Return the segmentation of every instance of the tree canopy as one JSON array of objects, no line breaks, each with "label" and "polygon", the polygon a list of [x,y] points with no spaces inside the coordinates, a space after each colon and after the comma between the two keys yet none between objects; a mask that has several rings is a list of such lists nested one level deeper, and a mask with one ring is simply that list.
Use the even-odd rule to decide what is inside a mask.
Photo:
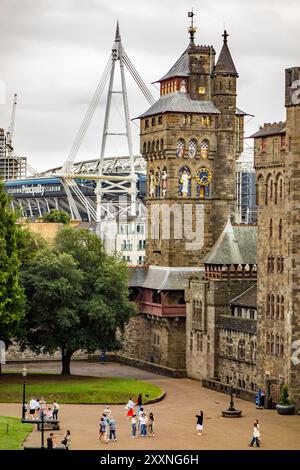
[{"label": "tree canopy", "polygon": [[25,334],[22,339],[22,344],[28,346],[37,351],[42,350],[52,352],[59,348],[62,354],[62,374],[70,374],[70,360],[75,351],[82,350],[93,352],[98,349],[115,349],[120,346],[116,338],[116,332],[118,328],[123,329],[124,325],[135,312],[135,308],[128,298],[128,285],[127,268],[124,262],[105,253],[102,244],[97,235],[85,229],[74,229],[66,227],[57,234],[54,247],[48,248],[37,254],[24,272],[22,277],[28,300]]},{"label": "tree canopy", "polygon": [[20,264],[17,247],[16,238],[16,217],[9,205],[9,199],[4,191],[2,181],[0,181],[0,339],[8,345],[12,338],[17,332],[24,315],[25,299],[24,291],[20,283],[19,270]]},{"label": "tree canopy", "polygon": [[52,222],[61,223],[65,225],[69,224],[69,223],[71,219],[70,215],[66,212],[62,210],[55,209],[51,209],[51,211],[47,213],[46,213],[42,216],[42,220],[45,222]]}]

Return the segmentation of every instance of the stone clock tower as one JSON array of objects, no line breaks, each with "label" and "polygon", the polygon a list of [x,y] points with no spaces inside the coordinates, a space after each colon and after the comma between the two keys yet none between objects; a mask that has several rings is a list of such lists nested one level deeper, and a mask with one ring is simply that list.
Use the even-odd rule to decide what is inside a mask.
[{"label": "stone clock tower", "polygon": [[[224,34],[224,43],[217,62],[215,62],[215,49],[209,45],[196,45],[194,39],[195,29],[192,23],[189,29],[190,41],[188,46],[168,72],[158,81],[160,85],[160,98],[140,118],[141,140],[141,152],[147,163],[147,183],[148,235],[146,243],[147,267],[133,269],[130,283],[140,314],[129,329],[128,347],[125,354],[177,375],[186,373],[186,321],[185,288],[189,278],[203,276],[203,259],[215,243],[226,224],[229,212],[234,203],[235,162],[242,150],[244,113],[236,108],[236,83],[238,75],[228,48],[226,30]],[[134,339],[136,333],[138,339],[142,331],[144,340]]]},{"label": "stone clock tower", "polygon": [[195,28],[190,27],[190,44],[166,75],[160,79],[160,99],[141,116],[141,152],[147,162],[148,194],[147,200],[148,218],[147,261],[149,265],[176,267],[191,267],[200,266],[202,258],[211,248],[225,225],[234,196],[235,160],[240,155],[243,132],[243,116],[236,110],[236,80],[238,76],[227,45],[227,32],[224,33],[224,44],[218,60],[215,66],[215,49],[211,46],[196,46],[194,40]]}]

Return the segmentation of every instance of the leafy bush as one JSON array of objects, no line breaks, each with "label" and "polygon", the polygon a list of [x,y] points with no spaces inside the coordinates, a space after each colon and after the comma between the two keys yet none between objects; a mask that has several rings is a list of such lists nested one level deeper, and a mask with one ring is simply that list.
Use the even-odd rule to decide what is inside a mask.
[{"label": "leafy bush", "polygon": [[287,406],[291,405],[291,400],[289,398],[289,394],[287,385],[284,385],[284,386],[281,393],[279,401],[279,404],[283,406]]},{"label": "leafy bush", "polygon": [[61,223],[65,225],[69,224],[71,218],[68,213],[67,213],[64,211],[55,209],[51,209],[50,213],[47,213],[43,215],[42,220],[45,222],[52,222]]}]

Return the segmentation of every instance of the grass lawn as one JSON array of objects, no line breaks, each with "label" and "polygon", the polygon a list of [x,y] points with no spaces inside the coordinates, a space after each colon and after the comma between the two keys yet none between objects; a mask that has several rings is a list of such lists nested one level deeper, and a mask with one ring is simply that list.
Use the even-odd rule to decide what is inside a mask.
[{"label": "grass lawn", "polygon": [[20,419],[11,417],[0,417],[0,450],[18,450],[22,449],[22,442],[26,439],[27,435],[31,433],[33,429],[33,425],[29,424],[22,424]]},{"label": "grass lawn", "polygon": [[[32,396],[39,397],[44,397],[47,403],[51,403],[55,398],[59,403],[82,404],[101,404],[126,404],[130,397],[136,398],[142,392],[144,403],[161,395],[162,391],[159,387],[147,382],[133,379],[115,378],[99,378],[83,376],[71,376],[67,377],[53,374],[30,374],[26,379],[26,399],[28,403]],[[5,373],[0,376],[0,403],[22,403],[22,377],[18,374]]]}]

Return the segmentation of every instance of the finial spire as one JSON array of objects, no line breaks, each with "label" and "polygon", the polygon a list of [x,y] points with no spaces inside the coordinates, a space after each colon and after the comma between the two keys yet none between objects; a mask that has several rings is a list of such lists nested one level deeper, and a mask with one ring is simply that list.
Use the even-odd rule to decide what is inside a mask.
[{"label": "finial spire", "polygon": [[190,35],[190,45],[194,45],[194,36],[197,29],[194,25],[194,19],[195,13],[193,11],[193,7],[191,12],[190,10],[188,13],[188,17],[191,18],[190,27],[189,25],[188,31]]},{"label": "finial spire", "polygon": [[225,28],[223,35],[222,36],[224,39],[224,43],[227,43],[227,39],[229,35],[226,30]]},{"label": "finial spire", "polygon": [[119,20],[117,20],[116,30],[115,37],[115,41],[120,41],[121,38],[120,37],[119,22]]}]

